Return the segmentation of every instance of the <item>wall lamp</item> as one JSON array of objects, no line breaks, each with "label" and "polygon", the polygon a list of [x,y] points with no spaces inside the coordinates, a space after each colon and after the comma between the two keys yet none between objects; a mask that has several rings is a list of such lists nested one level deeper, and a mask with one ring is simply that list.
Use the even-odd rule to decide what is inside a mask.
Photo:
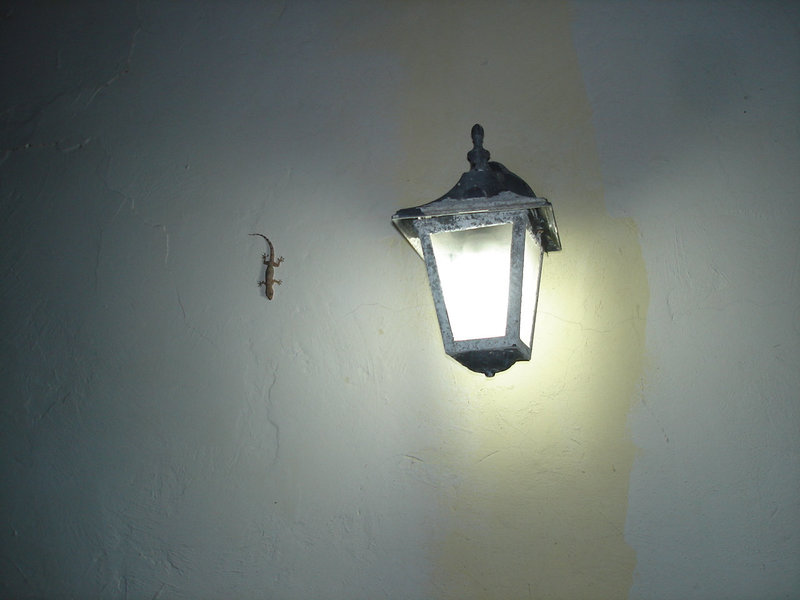
[{"label": "wall lamp", "polygon": [[490,154],[483,147],[484,129],[476,123],[471,130],[473,149],[466,155],[471,166],[448,193],[436,200],[416,207],[399,210],[392,218],[393,223],[425,262],[436,311],[446,353],[466,367],[489,377],[512,366],[517,361],[530,359],[543,252],[560,251],[561,245],[551,203],[543,198],[538,198],[524,181],[497,162],[489,162]]}]

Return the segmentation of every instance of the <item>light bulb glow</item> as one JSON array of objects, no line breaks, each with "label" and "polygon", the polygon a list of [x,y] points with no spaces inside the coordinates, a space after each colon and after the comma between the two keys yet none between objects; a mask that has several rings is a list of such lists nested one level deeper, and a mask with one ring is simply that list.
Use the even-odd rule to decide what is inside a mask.
[{"label": "light bulb glow", "polygon": [[504,223],[499,225],[463,230],[433,233],[430,237],[454,341],[484,338],[501,337],[506,334],[510,276],[512,223]]}]

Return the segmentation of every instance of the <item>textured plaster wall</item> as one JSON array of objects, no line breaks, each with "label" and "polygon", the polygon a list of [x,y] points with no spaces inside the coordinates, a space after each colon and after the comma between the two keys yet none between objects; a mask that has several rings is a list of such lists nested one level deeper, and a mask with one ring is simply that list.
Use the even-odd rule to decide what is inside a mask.
[{"label": "textured plaster wall", "polygon": [[[12,4],[3,14],[2,289],[2,541],[0,595],[7,597],[210,598],[434,598],[625,597],[636,560],[623,535],[629,475],[635,450],[625,425],[641,371],[647,288],[635,226],[605,212],[588,105],[571,39],[567,4],[467,3],[140,3],[108,4]],[[546,258],[535,359],[491,380],[465,370],[443,354],[422,263],[389,224],[394,210],[442,195],[465,169],[470,126],[481,121],[489,150],[555,203],[566,250]],[[285,259],[272,303],[256,287],[264,243],[250,232],[266,233]]]},{"label": "textured plaster wall", "polygon": [[574,36],[591,103],[601,157],[606,201],[613,215],[633,218],[639,228],[650,290],[650,308],[647,314],[647,367],[641,401],[631,413],[630,426],[638,451],[631,479],[625,538],[636,552],[637,566],[630,598],[800,598],[800,252],[800,7],[796,2],[592,3],[576,3]]},{"label": "textured plaster wall", "polygon": [[[750,5],[702,5],[691,12],[652,5],[485,2],[360,2],[6,4],[0,16],[0,150],[0,340],[0,596],[20,598],[623,598],[724,597],[731,587],[789,597],[797,589],[798,363],[797,132],[797,42],[794,13],[751,10]],[[489,380],[465,370],[443,354],[422,264],[388,221],[394,211],[444,194],[465,168],[470,126],[482,122],[489,151],[555,204],[565,251],[546,256],[533,359]],[[267,233],[285,259],[271,303],[256,286],[264,243],[251,232]],[[743,38],[735,32],[752,20],[762,24]]]}]

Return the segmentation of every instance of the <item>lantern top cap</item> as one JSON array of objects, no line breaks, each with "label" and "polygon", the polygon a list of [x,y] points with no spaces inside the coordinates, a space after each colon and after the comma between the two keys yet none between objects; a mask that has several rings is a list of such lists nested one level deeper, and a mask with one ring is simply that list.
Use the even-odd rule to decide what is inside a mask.
[{"label": "lantern top cap", "polygon": [[510,192],[526,198],[537,198],[537,196],[524,180],[510,171],[503,165],[497,162],[490,161],[490,152],[483,147],[484,129],[480,124],[476,124],[472,127],[471,134],[473,148],[468,152],[467,157],[471,167],[469,171],[465,172],[453,188],[439,199],[458,199],[458,200],[496,197],[505,192]]},{"label": "lantern top cap", "polygon": [[469,171],[463,173],[454,188],[439,198],[419,206],[398,210],[392,218],[394,223],[417,251],[422,252],[410,239],[418,237],[413,222],[418,219],[452,217],[464,215],[502,211],[523,210],[528,212],[530,218],[537,228],[543,230],[542,245],[546,252],[560,250],[561,246],[551,204],[546,198],[537,197],[525,181],[498,162],[489,161],[490,153],[483,148],[484,128],[476,123],[471,130],[473,149],[466,154],[471,166]]},{"label": "lantern top cap", "polygon": [[[471,166],[470,171],[464,172],[454,187],[440,198],[421,206],[399,211],[395,217],[409,217],[430,211],[443,210],[451,210],[453,201],[470,200],[475,205],[472,209],[484,210],[498,207],[495,201],[515,195],[520,203],[536,205],[547,204],[546,199],[538,197],[523,179],[510,171],[503,165],[497,162],[489,161],[490,154],[483,146],[484,128],[479,124],[475,124],[470,131],[474,148],[466,154]],[[455,202],[469,212],[465,202]]]}]

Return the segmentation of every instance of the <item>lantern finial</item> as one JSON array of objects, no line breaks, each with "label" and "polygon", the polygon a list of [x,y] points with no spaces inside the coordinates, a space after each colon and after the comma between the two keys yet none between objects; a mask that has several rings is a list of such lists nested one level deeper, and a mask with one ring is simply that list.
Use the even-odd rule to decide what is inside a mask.
[{"label": "lantern finial", "polygon": [[484,129],[480,124],[476,124],[472,127],[471,136],[473,144],[473,149],[468,153],[467,157],[472,170],[482,171],[487,169],[487,165],[491,154],[483,148]]}]

